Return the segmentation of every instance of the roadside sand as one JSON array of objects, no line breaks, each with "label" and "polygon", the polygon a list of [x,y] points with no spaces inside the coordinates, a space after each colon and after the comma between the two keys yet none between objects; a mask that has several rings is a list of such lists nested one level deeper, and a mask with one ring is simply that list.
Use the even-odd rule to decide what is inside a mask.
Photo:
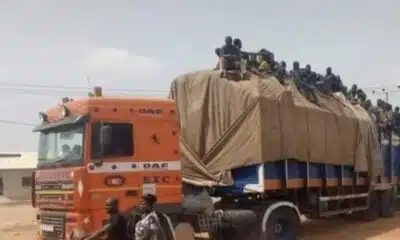
[{"label": "roadside sand", "polygon": [[[366,240],[384,240],[399,239],[400,233],[400,212],[394,219],[381,219],[375,222],[365,223],[352,220],[342,220],[344,219],[309,221],[304,223],[301,230],[301,240]],[[21,205],[15,204],[0,204],[0,239],[15,240],[20,240],[35,239],[37,227],[36,228],[35,211],[30,205],[25,204]]]}]

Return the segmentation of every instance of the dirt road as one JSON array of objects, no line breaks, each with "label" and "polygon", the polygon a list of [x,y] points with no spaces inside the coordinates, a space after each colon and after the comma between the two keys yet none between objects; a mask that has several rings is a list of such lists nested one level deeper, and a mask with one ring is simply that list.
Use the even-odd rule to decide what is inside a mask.
[{"label": "dirt road", "polygon": [[[399,239],[400,233],[400,212],[395,219],[381,219],[378,221],[370,223],[363,223],[352,220],[326,220],[310,221],[303,224],[301,231],[301,240],[362,240],[366,239],[371,240],[384,240]],[[28,205],[8,205],[0,204],[0,240],[26,240],[35,239],[34,237],[36,233],[35,210]]]}]

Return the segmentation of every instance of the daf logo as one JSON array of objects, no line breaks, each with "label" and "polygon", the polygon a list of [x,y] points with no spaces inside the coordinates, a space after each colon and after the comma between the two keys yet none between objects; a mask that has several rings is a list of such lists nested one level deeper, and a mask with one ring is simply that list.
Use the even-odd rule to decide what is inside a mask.
[{"label": "daf logo", "polygon": [[154,115],[160,115],[162,113],[162,109],[155,109],[141,108],[138,110],[139,114]]},{"label": "daf logo", "polygon": [[118,187],[124,184],[125,182],[125,178],[121,176],[109,176],[105,178],[104,183],[106,186],[111,187]]}]

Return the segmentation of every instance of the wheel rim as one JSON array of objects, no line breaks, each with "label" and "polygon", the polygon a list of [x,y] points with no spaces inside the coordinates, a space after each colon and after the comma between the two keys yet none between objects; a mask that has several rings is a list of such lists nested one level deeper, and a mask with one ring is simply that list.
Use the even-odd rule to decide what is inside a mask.
[{"label": "wheel rim", "polygon": [[288,227],[288,222],[282,219],[278,219],[273,226],[274,233],[275,237],[280,238],[284,237],[286,234],[286,230]]}]

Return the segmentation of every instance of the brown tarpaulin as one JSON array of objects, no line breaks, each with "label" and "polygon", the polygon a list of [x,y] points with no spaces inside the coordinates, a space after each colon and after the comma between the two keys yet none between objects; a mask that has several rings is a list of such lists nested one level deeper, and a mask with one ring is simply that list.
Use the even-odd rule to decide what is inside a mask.
[{"label": "brown tarpaulin", "polygon": [[230,170],[239,167],[285,159],[294,159],[316,163],[342,164],[354,166],[360,171],[369,171],[373,177],[382,174],[383,165],[380,158],[378,141],[375,125],[365,110],[359,106],[350,104],[342,95],[327,96],[317,92],[320,107],[308,101],[296,88],[294,84],[284,87],[273,77],[263,79],[253,74],[249,81],[235,82],[220,78],[218,71],[201,71],[182,75],[173,81],[170,90],[170,97],[176,100],[181,127],[181,143],[183,174],[184,181],[197,185],[227,185],[232,184]]}]

